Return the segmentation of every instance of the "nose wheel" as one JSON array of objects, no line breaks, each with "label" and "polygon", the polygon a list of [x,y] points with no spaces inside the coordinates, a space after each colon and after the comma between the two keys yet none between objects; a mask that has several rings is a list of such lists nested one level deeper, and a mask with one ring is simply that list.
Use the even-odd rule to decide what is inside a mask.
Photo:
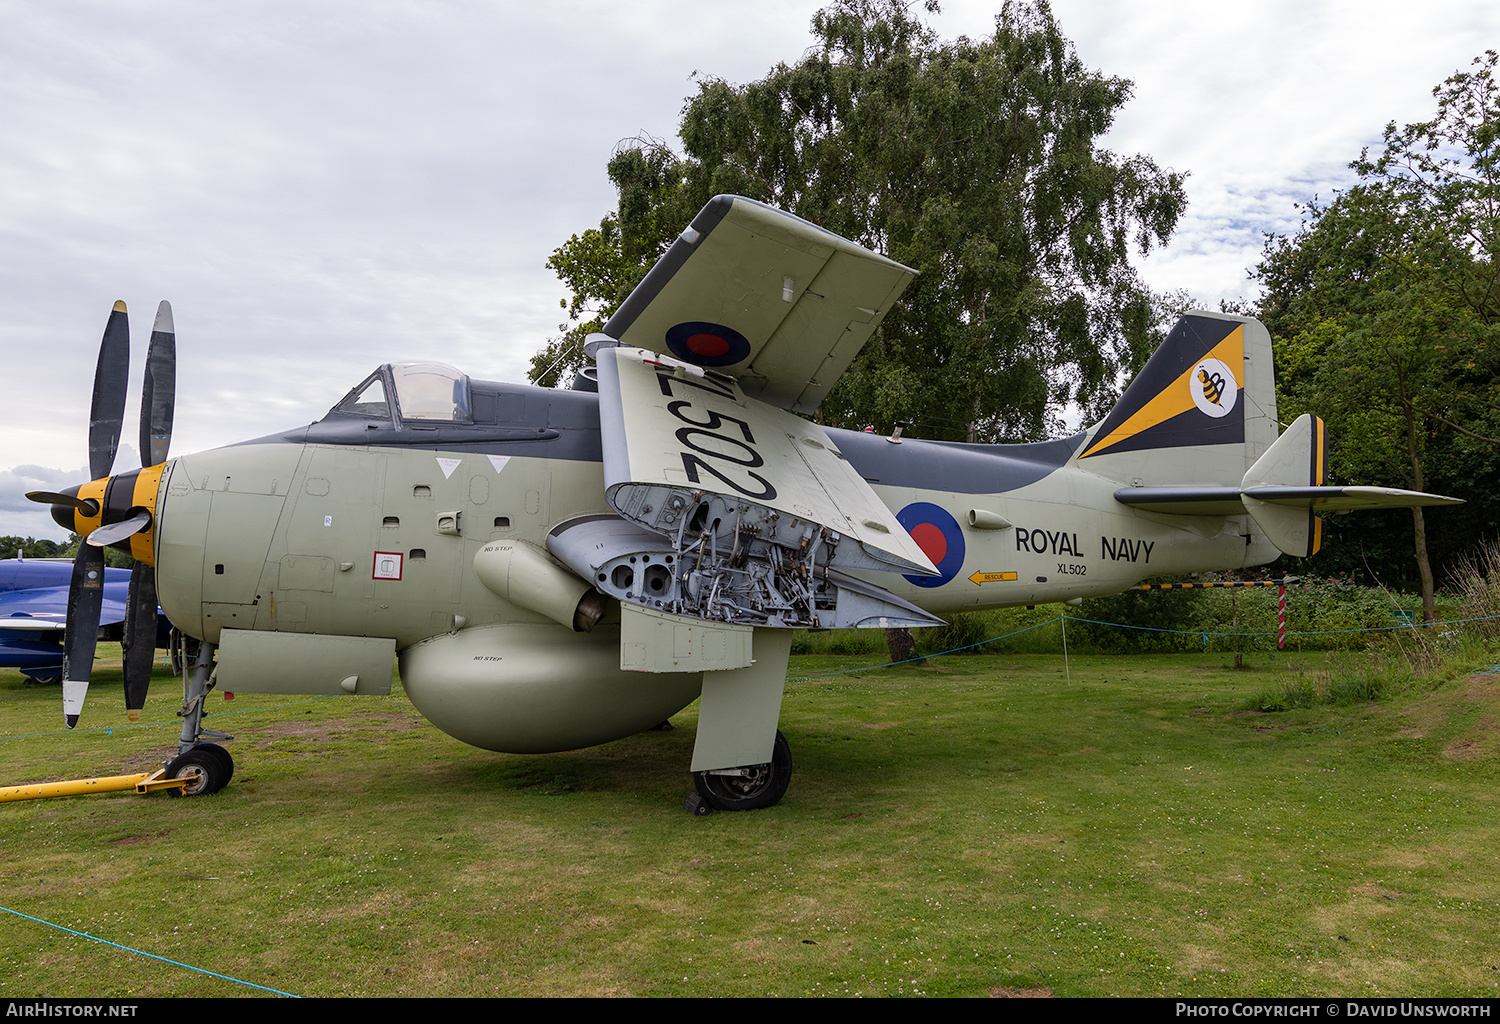
[{"label": "nose wheel", "polygon": [[694,777],[696,791],[708,805],[717,810],[732,811],[762,809],[774,806],[782,798],[788,787],[792,766],[789,745],[783,734],[778,729],[773,746],[772,760],[768,763],[721,771],[707,771],[696,773]]},{"label": "nose wheel", "polygon": [[209,795],[223,788],[232,778],[234,767],[231,755],[222,747],[212,743],[199,745],[179,755],[168,763],[166,773],[169,778],[186,778],[190,780],[187,786],[167,791],[174,796],[188,796]]}]

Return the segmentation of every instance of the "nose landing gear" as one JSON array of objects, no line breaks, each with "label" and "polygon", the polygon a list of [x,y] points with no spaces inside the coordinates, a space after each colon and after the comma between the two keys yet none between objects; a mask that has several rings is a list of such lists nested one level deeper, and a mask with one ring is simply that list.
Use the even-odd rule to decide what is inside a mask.
[{"label": "nose landing gear", "polygon": [[215,645],[201,642],[191,670],[184,684],[184,703],[180,714],[183,719],[178,755],[167,764],[166,775],[170,778],[188,778],[188,785],[169,791],[175,796],[195,796],[215,793],[228,784],[234,773],[233,759],[225,748],[215,743],[202,741],[204,737],[231,740],[232,736],[203,729],[202,724],[206,697],[213,685],[213,665]]}]

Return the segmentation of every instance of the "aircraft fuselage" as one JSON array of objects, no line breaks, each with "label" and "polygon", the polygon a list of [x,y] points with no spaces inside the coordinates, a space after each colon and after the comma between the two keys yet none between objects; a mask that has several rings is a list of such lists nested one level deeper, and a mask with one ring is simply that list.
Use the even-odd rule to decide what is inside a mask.
[{"label": "aircraft fuselage", "polygon": [[[408,696],[443,730],[477,746],[521,752],[573,748],[627,735],[664,719],[697,697],[702,673],[649,674],[620,671],[618,609],[587,634],[575,632],[534,607],[498,596],[474,571],[475,557],[490,542],[518,539],[544,551],[553,525],[582,516],[615,514],[604,502],[596,397],[590,394],[474,381],[474,422],[460,426],[405,425],[386,417],[331,416],[306,428],[171,460],[160,478],[155,535],[158,592],[163,610],[184,632],[219,645],[235,634],[258,641],[254,659],[264,670],[248,682],[230,647],[220,649],[222,687],[275,688],[266,676],[287,677],[286,692],[337,692],[330,683],[293,678],[314,671],[319,655],[291,645],[292,633],[325,638],[384,638],[401,662]],[[1236,568],[1270,560],[1277,553],[1239,516],[1173,516],[1130,509],[1110,497],[1121,482],[1104,479],[1069,462],[1081,437],[1031,445],[969,446],[829,430],[845,456],[901,520],[943,574],[937,578],[866,572],[865,578],[934,613],[1054,601],[1118,591],[1154,574]],[[384,692],[367,678],[351,692]]]}]

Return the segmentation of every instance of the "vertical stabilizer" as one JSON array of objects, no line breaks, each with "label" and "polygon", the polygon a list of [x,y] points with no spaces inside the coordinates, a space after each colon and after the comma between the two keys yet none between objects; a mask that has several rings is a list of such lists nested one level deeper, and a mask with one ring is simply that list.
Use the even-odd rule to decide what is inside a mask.
[{"label": "vertical stabilizer", "polygon": [[1270,335],[1257,320],[1223,314],[1193,312],[1184,315],[1104,420],[1091,429],[1078,457],[1081,466],[1106,477],[1148,487],[1169,484],[1235,484],[1278,437]]}]

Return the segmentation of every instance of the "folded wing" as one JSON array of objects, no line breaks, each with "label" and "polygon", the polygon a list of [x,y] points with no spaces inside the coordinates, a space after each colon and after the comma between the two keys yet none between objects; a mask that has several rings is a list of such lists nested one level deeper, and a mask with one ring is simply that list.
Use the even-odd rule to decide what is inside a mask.
[{"label": "folded wing", "polygon": [[745,395],[794,412],[813,413],[917,272],[799,218],[743,197],[717,196],[707,204],[605,326],[604,333],[617,341],[734,376]]}]

